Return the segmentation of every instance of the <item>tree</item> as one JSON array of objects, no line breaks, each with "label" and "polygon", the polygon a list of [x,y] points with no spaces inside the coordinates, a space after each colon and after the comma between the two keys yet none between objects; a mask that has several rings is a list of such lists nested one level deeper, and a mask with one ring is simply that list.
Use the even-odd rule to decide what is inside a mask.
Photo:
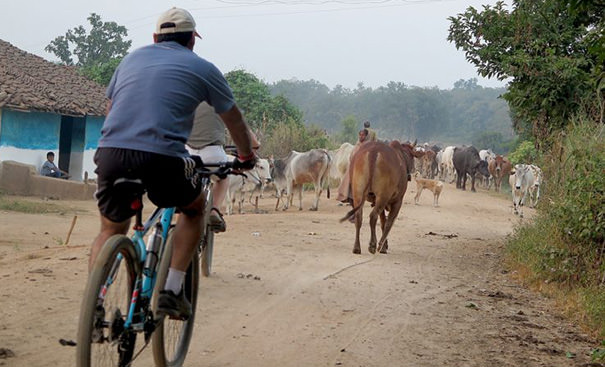
[{"label": "tree", "polygon": [[341,121],[342,129],[338,137],[338,142],[342,143],[347,142],[354,144],[358,141],[358,127],[359,123],[357,119],[356,119],[354,115],[350,115]]},{"label": "tree", "polygon": [[[574,10],[566,0],[513,0],[513,11],[508,11],[502,1],[493,6],[484,6],[481,12],[470,6],[465,13],[449,18],[451,22],[448,39],[465,52],[467,60],[476,66],[479,73],[485,77],[495,77],[501,80],[510,79],[508,91],[502,96],[509,104],[515,115],[514,125],[517,131],[530,130],[538,145],[544,143],[553,132],[561,130],[567,123],[570,117],[586,106],[602,101],[602,96],[595,99],[595,91],[604,86],[598,86],[599,74],[603,71],[602,47],[596,47],[599,31],[602,39],[604,8],[595,5],[583,10]],[[592,2],[576,0],[574,1],[587,4]]]},{"label": "tree", "polygon": [[272,96],[268,86],[253,74],[242,70],[234,70],[224,75],[233,90],[234,96],[238,107],[242,110],[246,120],[253,129],[262,134],[269,133],[277,125],[281,123],[290,123],[302,125],[303,113],[284,96]]},{"label": "tree", "polygon": [[108,84],[112,74],[122,58],[127,54],[132,42],[124,39],[129,35],[127,29],[114,22],[103,22],[98,14],[92,13],[87,19],[91,26],[90,33],[81,25],[67,31],[64,36],[58,36],[45,47],[45,51],[55,54],[63,65],[78,66],[84,75],[103,84]]}]

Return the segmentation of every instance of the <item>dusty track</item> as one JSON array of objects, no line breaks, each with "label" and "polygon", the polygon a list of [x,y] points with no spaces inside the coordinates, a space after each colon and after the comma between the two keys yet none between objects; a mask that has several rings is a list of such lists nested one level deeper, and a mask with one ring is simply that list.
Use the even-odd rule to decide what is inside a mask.
[{"label": "dusty track", "polygon": [[[518,219],[512,215],[509,201],[494,194],[462,192],[447,184],[440,199],[441,208],[432,208],[430,193],[424,192],[419,206],[413,205],[413,190],[406,195],[404,206],[390,236],[388,255],[370,255],[367,251],[368,228],[366,217],[362,233],[362,255],[352,255],[354,225],[337,222],[348,209],[322,197],[319,212],[290,210],[286,212],[273,212],[274,199],[261,199],[261,207],[268,213],[236,215],[227,218],[229,232],[217,236],[213,274],[202,282],[196,327],[186,366],[585,366],[590,362],[589,353],[595,342],[556,313],[550,301],[526,290],[513,282],[501,261],[504,239]],[[56,202],[69,209],[64,214],[29,215],[0,211],[0,348],[9,348],[16,356],[0,360],[0,366],[70,366],[74,364],[75,348],[60,346],[58,339],[75,339],[81,295],[85,284],[88,246],[99,225],[94,202]],[[73,210],[78,210],[78,219],[68,247],[62,245],[74,215]],[[134,366],[150,366],[151,352],[146,350]],[[307,209],[311,202],[311,195],[305,195],[304,203]]]}]

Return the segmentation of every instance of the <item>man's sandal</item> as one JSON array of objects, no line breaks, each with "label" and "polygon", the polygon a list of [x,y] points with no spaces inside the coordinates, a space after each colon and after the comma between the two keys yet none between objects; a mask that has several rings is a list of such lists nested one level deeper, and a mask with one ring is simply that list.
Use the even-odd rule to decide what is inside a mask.
[{"label": "man's sandal", "polygon": [[224,220],[223,215],[219,210],[218,208],[214,207],[212,207],[209,218],[209,225],[212,230],[216,233],[225,232],[226,230],[226,224]]}]

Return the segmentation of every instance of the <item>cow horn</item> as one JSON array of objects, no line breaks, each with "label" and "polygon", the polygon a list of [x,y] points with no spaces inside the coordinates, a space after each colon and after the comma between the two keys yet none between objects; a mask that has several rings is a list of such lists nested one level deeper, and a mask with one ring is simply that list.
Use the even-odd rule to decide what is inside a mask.
[{"label": "cow horn", "polygon": [[417,144],[417,140],[416,138],[413,144],[412,143],[412,148],[414,148]]}]

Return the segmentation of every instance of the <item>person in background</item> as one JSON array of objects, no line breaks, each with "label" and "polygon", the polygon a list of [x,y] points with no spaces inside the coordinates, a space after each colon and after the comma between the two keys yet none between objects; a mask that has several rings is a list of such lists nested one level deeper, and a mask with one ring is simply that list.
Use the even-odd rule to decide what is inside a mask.
[{"label": "person in background", "polygon": [[180,211],[173,234],[173,252],[164,289],[159,292],[157,309],[159,314],[186,320],[191,316],[191,305],[182,290],[187,267],[201,238],[204,202],[195,168],[197,162],[187,151],[185,144],[192,130],[194,113],[200,102],[207,101],[221,117],[238,149],[238,156],[234,162],[235,169],[248,170],[255,166],[256,158],[252,148],[250,131],[234,99],[233,94],[222,72],[213,64],[193,52],[197,36],[195,20],[187,10],[173,7],[159,16],[153,36],[154,43],[140,48],[128,54],[115,70],[106,92],[108,99],[107,113],[95,157],[97,180],[96,196],[100,213],[101,228],[92,245],[89,263],[90,270],[100,250],[112,235],[128,233],[131,218],[136,212],[122,196],[116,181],[123,179],[140,180],[147,192],[148,199],[159,207],[177,207]]},{"label": "person in background", "polygon": [[377,141],[377,135],[375,130],[370,128],[370,122],[366,120],[363,125],[364,127],[364,129],[366,129],[368,133],[367,141]]},{"label": "person in background", "polygon": [[46,154],[47,160],[43,164],[39,173],[44,176],[51,177],[66,179],[70,178],[70,175],[66,172],[58,168],[54,163],[55,154],[51,151]]},{"label": "person in background", "polygon": [[[195,155],[199,155],[204,163],[219,163],[233,160],[232,157],[227,156],[223,147],[226,141],[225,126],[221,118],[207,102],[202,102],[196,109],[192,131],[187,142],[187,148],[190,154]],[[229,178],[223,178],[213,183],[212,188],[213,200],[209,223],[215,232],[224,232],[227,228],[222,214],[219,209],[223,202],[227,192],[229,184]],[[254,134],[250,132],[252,143],[252,148],[256,150],[261,147]]]},{"label": "person in background", "polygon": [[[342,178],[338,189],[338,193],[337,200],[343,203],[351,203],[352,199],[350,195],[350,190],[349,165],[346,170]],[[355,146],[351,153],[351,158],[359,148],[360,145],[368,141],[370,141],[369,136],[369,132],[368,128],[364,128],[358,132],[358,141]]]}]

